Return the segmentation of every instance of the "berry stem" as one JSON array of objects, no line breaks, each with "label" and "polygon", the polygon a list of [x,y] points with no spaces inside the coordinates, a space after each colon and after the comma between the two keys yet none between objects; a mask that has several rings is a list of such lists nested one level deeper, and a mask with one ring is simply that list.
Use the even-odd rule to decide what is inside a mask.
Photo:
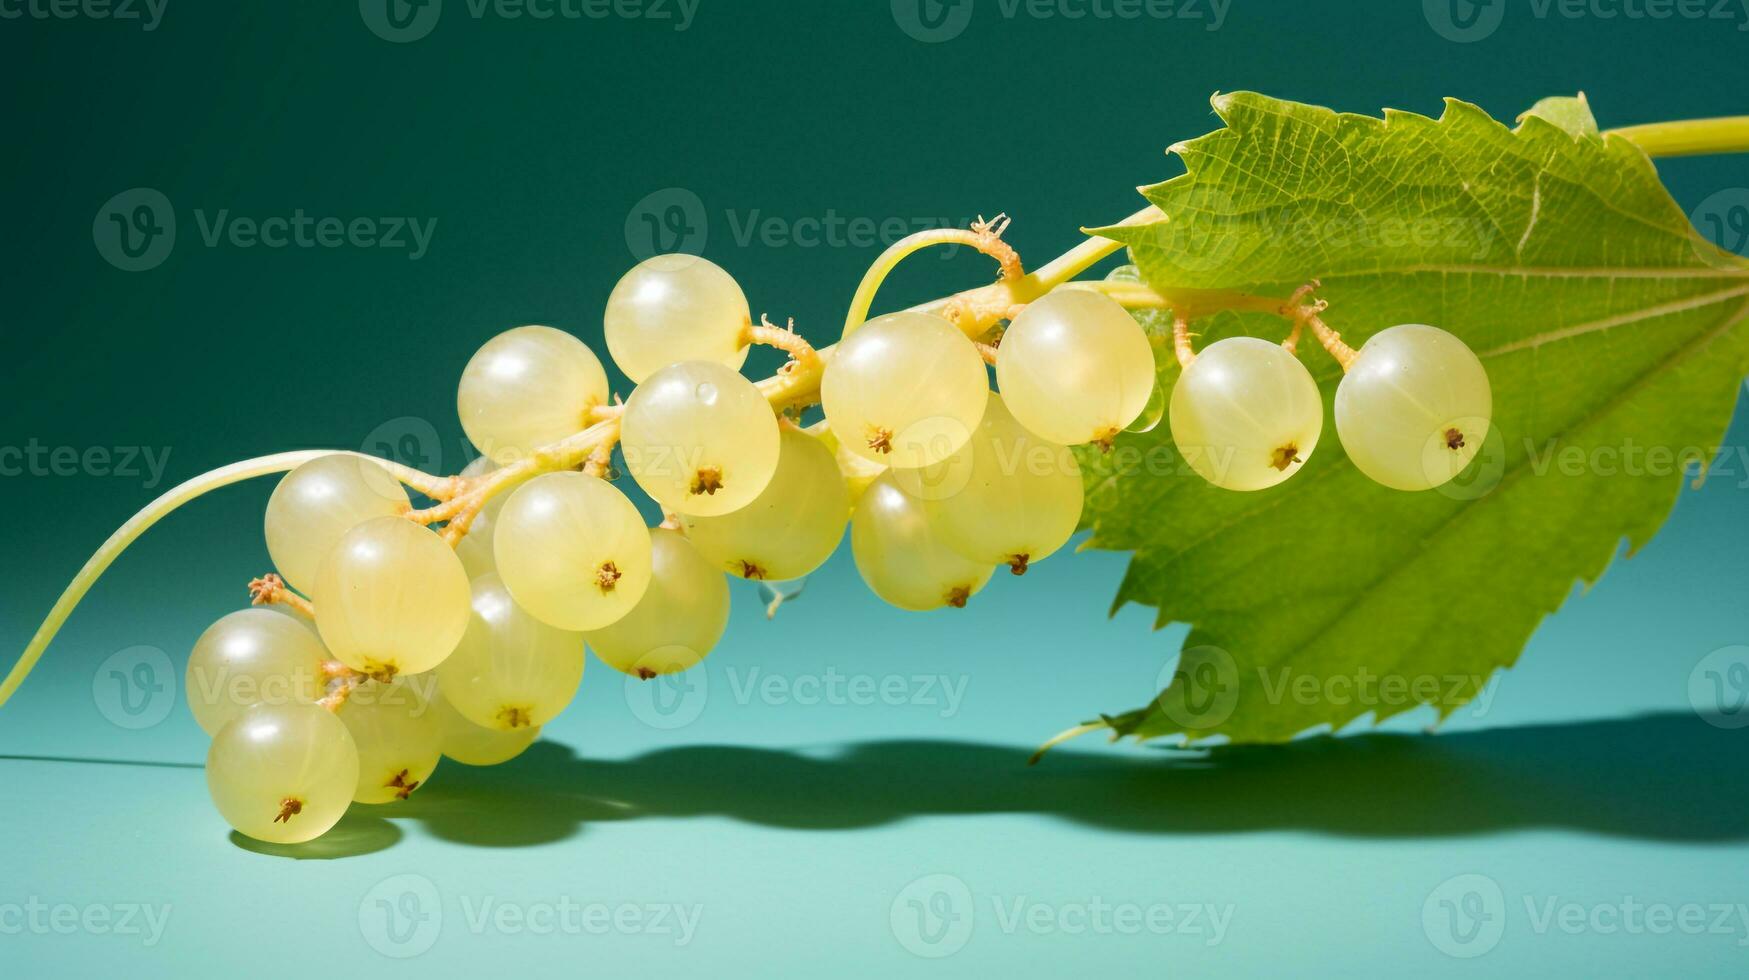
[{"label": "berry stem", "polygon": [[275,573],[268,573],[249,582],[248,589],[252,605],[265,605],[280,604],[288,606],[313,620],[316,614],[314,604],[288,587],[281,576]]},{"label": "berry stem", "polygon": [[1196,356],[1189,329],[1189,318],[1185,313],[1174,310],[1173,337],[1174,351],[1181,370],[1188,369],[1194,361]]},{"label": "berry stem", "polygon": [[787,373],[819,360],[819,355],[811,345],[799,334],[795,332],[793,319],[789,320],[785,328],[780,328],[771,323],[763,314],[760,325],[749,324],[744,330],[743,339],[747,344],[757,343],[775,347],[784,351],[790,355],[792,361],[780,371]]},{"label": "berry stem", "polygon": [[1006,215],[1000,215],[988,222],[981,218],[969,229],[931,229],[907,236],[886,249],[867,270],[852,299],[842,334],[846,336],[865,321],[875,296],[888,274],[907,257],[926,248],[937,245],[967,245],[996,260],[1000,266],[1001,281],[1011,283],[1025,278],[1024,268],[1018,253],[1000,238],[1010,223]]},{"label": "berry stem", "polygon": [[1350,367],[1359,353],[1340,339],[1340,334],[1328,327],[1315,312],[1302,315],[1304,323],[1309,325],[1317,339],[1346,372]]},{"label": "berry stem", "polygon": [[1615,135],[1630,140],[1652,157],[1668,157],[1705,154],[1749,152],[1749,115],[1663,122],[1624,127],[1608,131],[1604,135]]},{"label": "berry stem", "polygon": [[[307,450],[277,454],[242,461],[205,473],[181,484],[155,499],[116,530],[88,560],[65,589],[0,687],[0,706],[9,699],[40,658],[56,634],[88,591],[122,552],[147,530],[184,504],[216,489],[260,476],[287,472],[311,460],[334,454],[332,450]],[[403,466],[390,467],[404,480]],[[420,474],[436,485],[439,479]]]}]

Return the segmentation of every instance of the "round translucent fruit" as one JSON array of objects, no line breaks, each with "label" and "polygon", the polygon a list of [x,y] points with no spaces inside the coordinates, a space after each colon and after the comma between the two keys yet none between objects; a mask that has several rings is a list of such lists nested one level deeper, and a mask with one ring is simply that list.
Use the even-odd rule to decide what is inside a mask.
[{"label": "round translucent fruit", "polygon": [[212,800],[226,822],[244,836],[273,843],[301,843],[318,837],[335,825],[351,803],[359,772],[359,756],[347,727],[327,710],[311,703],[252,705],[220,730],[212,741],[207,758],[206,777]]},{"label": "round translucent fruit", "polygon": [[381,804],[404,800],[426,783],[439,761],[441,749],[441,731],[428,701],[434,684],[430,673],[396,677],[392,682],[366,681],[356,686],[336,713],[352,736],[357,749],[359,764],[358,778],[353,791],[353,801],[367,804]]},{"label": "round translucent fruit", "polygon": [[820,398],[827,418],[846,448],[867,459],[896,468],[918,467],[941,461],[965,443],[981,418],[988,393],[988,374],[977,348],[949,320],[932,314],[901,312],[876,318],[857,328],[836,347],[823,372]]},{"label": "round translucent fruit", "polygon": [[537,726],[525,726],[506,731],[479,726],[470,721],[452,706],[440,692],[432,700],[431,705],[441,732],[442,753],[445,757],[468,766],[488,766],[500,764],[518,756],[538,739],[541,729]]},{"label": "round translucent fruit", "polygon": [[565,630],[596,629],[618,620],[633,608],[650,582],[650,533],[636,507],[621,492],[602,479],[578,472],[560,472],[537,477],[514,492],[499,515],[494,532],[494,552],[499,576],[517,604],[540,621]]},{"label": "round translucent fruit", "polygon": [[213,624],[198,639],[189,658],[185,678],[187,700],[197,723],[211,737],[249,706],[260,703],[313,703],[324,696],[325,680],[321,664],[329,655],[312,629],[291,616],[279,614],[267,608],[252,608],[230,613]]},{"label": "round translucent fruit", "polygon": [[604,328],[608,350],[616,365],[637,384],[665,366],[680,361],[711,361],[737,371],[748,356],[744,333],[751,319],[745,294],[727,272],[704,258],[685,254],[666,254],[647,259],[630,270],[614,288],[606,306]]},{"label": "round translucent fruit", "polygon": [[666,508],[684,514],[707,516],[729,513],[748,505],[765,489],[777,467],[780,448],[779,428],[768,402],[755,385],[733,369],[715,363],[692,361],[669,365],[647,378],[628,398],[623,419],[622,450],[630,474],[649,495]]},{"label": "round translucent fruit", "polygon": [[1451,333],[1428,325],[1408,324],[1387,328],[1367,340],[1343,377],[1335,398],[1335,423],[1346,454],[1363,473],[1384,486],[1413,492],[1441,485],[1459,475],[1479,451],[1489,432],[1492,407],[1491,386],[1484,367],[1469,347]]},{"label": "round translucent fruit", "polygon": [[781,433],[777,469],[766,487],[751,504],[730,513],[714,517],[684,516],[688,537],[697,550],[724,571],[747,579],[786,580],[806,576],[829,558],[841,541],[850,513],[849,491],[831,451],[817,438],[793,428]]},{"label": "round translucent fruit", "polygon": [[607,628],[586,633],[587,642],[601,660],[621,672],[646,679],[690,669],[706,656],[719,640],[726,627],[730,601],[726,579],[684,536],[672,530],[658,528],[651,532],[654,572],[649,590],[630,614]]},{"label": "round translucent fruit", "polygon": [[527,457],[537,448],[563,439],[588,427],[590,408],[608,403],[608,378],[598,358],[583,342],[565,332],[544,326],[524,326],[501,333],[476,351],[463,372],[458,389],[458,412],[467,438],[487,456],[503,464]]},{"label": "round translucent fruit", "polygon": [[1153,350],[1143,329],[1129,312],[1108,296],[1086,290],[1066,289],[1051,293],[1022,309],[1003,334],[995,364],[998,386],[1014,419],[1040,437],[1066,446],[1094,441],[1108,442],[1141,415],[1157,382]]},{"label": "round translucent fruit", "polygon": [[867,586],[884,601],[903,609],[919,611],[949,606],[961,607],[988,582],[996,566],[967,559],[946,545],[930,526],[922,502],[909,496],[895,483],[891,471],[874,481],[861,498],[852,521],[851,538],[854,561]]},{"label": "round translucent fruit", "polygon": [[980,564],[1005,564],[1016,574],[1024,574],[1030,563],[1045,559],[1070,539],[1078,524],[1084,502],[1081,471],[1069,448],[1039,439],[1012,417],[1000,396],[991,395],[976,433],[959,451],[941,463],[921,469],[893,471],[896,484],[922,503],[931,528],[952,550]]},{"label": "round translucent fruit", "polygon": [[411,508],[405,489],[386,469],[366,457],[345,453],[336,453],[304,463],[283,477],[270,497],[265,516],[265,536],[272,564],[286,582],[300,589],[312,588],[322,561],[347,531],[374,518],[403,515]]},{"label": "round translucent fruit", "polygon": [[497,575],[486,574],[473,583],[473,612],[469,628],[456,652],[437,669],[445,700],[473,724],[494,730],[512,732],[542,726],[557,716],[572,701],[584,672],[585,651],[583,634],[542,623],[518,605]]},{"label": "round translucent fruit", "polygon": [[327,648],[352,670],[378,677],[430,670],[450,654],[467,628],[469,587],[467,574],[453,550],[434,532],[402,517],[372,519],[346,533],[324,561],[312,592],[318,629]]},{"label": "round translucent fruit", "polygon": [[1232,337],[1208,345],[1179,377],[1171,397],[1169,423],[1177,449],[1195,471],[1217,487],[1245,492],[1277,485],[1297,471],[1316,446],[1323,424],[1323,403],[1316,383],[1301,362],[1278,344],[1251,337]]}]

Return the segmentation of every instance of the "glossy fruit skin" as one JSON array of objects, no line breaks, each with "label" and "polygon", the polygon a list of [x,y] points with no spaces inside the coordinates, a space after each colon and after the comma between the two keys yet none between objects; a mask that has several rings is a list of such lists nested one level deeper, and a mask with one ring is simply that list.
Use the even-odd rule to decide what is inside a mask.
[{"label": "glossy fruit skin", "polygon": [[351,735],[358,754],[359,770],[352,797],[355,803],[384,804],[408,799],[414,791],[425,785],[438,764],[441,752],[441,731],[428,701],[433,688],[429,674],[400,676],[387,683],[369,680],[356,685],[336,714]]},{"label": "glossy fruit skin", "polygon": [[1492,404],[1491,385],[1481,361],[1459,338],[1435,326],[1404,324],[1384,329],[1365,342],[1337,389],[1334,414],[1338,433],[1349,459],[1372,480],[1398,490],[1419,491],[1443,484],[1460,474],[1482,447],[1491,427]]},{"label": "glossy fruit skin", "polygon": [[749,505],[725,515],[706,517],[687,515],[682,520],[693,546],[725,572],[743,578],[765,580],[785,580],[803,577],[822,565],[838,547],[850,517],[850,494],[832,451],[815,437],[792,428],[782,431],[777,469],[765,489]]},{"label": "glossy fruit skin", "polygon": [[500,764],[518,756],[538,739],[541,729],[537,726],[526,726],[507,731],[487,728],[475,724],[462,715],[440,693],[432,699],[431,706],[441,733],[441,750],[444,757],[467,766],[490,766]]},{"label": "glossy fruit skin", "polygon": [[1004,332],[996,361],[997,382],[1010,412],[1020,424],[1043,439],[1065,446],[1108,440],[1136,420],[1147,405],[1156,383],[1155,355],[1146,334],[1134,317],[1112,298],[1087,290],[1062,288],[1026,306]]},{"label": "glossy fruit skin", "polygon": [[952,550],[980,564],[1005,565],[1018,574],[1057,551],[1075,533],[1082,510],[1084,493],[1080,468],[1069,448],[1043,440],[1022,426],[1009,412],[1002,397],[992,393],[976,433],[956,454],[936,466],[892,472],[899,487],[922,503],[932,531]]},{"label": "glossy fruit skin", "polygon": [[536,477],[514,492],[498,517],[493,535],[496,570],[518,605],[545,624],[572,631],[602,628],[631,611],[650,581],[650,533],[636,507],[609,482],[578,472],[559,472]]},{"label": "glossy fruit skin", "polygon": [[622,454],[637,485],[664,507],[686,515],[711,516],[733,512],[751,503],[766,487],[776,470],[780,449],[779,426],[769,404],[753,383],[729,367],[709,362],[684,362],[666,366],[646,379],[628,398],[622,423]]},{"label": "glossy fruit skin", "polygon": [[434,668],[455,648],[468,624],[468,575],[452,549],[434,531],[403,518],[375,518],[348,531],[324,561],[312,592],[318,630],[327,648],[352,670],[375,676],[418,673]]},{"label": "glossy fruit skin", "polygon": [[446,702],[474,725],[505,732],[541,727],[567,708],[578,689],[585,667],[584,634],[545,624],[519,606],[498,576],[489,573],[473,582],[472,619],[458,650],[436,671]]},{"label": "glossy fruit skin", "polygon": [[1246,491],[1264,490],[1289,478],[1310,458],[1323,428],[1323,401],[1316,383],[1302,363],[1278,344],[1252,337],[1232,337],[1209,344],[1179,376],[1170,398],[1169,421],[1174,441],[1187,464],[1212,484],[1226,489]]},{"label": "glossy fruit skin", "polygon": [[988,582],[996,566],[972,561],[949,548],[931,528],[922,503],[901,490],[890,471],[872,482],[859,501],[850,529],[854,561],[867,586],[884,601],[901,609],[923,611],[949,606],[962,606]]},{"label": "glossy fruit skin", "polygon": [[962,446],[978,425],[988,393],[988,374],[978,349],[948,319],[930,314],[903,311],[869,320],[841,341],[826,364],[821,380],[821,400],[827,418],[845,448],[868,460],[896,468],[920,467],[941,461]]},{"label": "glossy fruit skin", "polygon": [[568,333],[544,326],[525,326],[509,330],[489,340],[471,358],[462,375],[457,394],[458,415],[469,440],[486,456],[504,465],[527,457],[537,448],[563,439],[588,427],[590,408],[608,404],[609,390],[605,369],[590,347]]},{"label": "glossy fruit skin", "polygon": [[411,506],[405,489],[385,468],[365,457],[347,453],[334,453],[300,465],[279,481],[267,505],[264,523],[265,538],[274,568],[289,585],[300,590],[312,589],[322,561],[348,530],[371,519],[405,514]]},{"label": "glossy fruit skin", "polygon": [[687,670],[696,665],[716,646],[726,628],[731,601],[724,573],[701,555],[685,535],[660,527],[651,531],[654,572],[650,587],[633,612],[607,628],[586,634],[589,646],[600,660],[622,673],[646,679]]},{"label": "glossy fruit skin", "polygon": [[325,680],[321,664],[330,657],[312,628],[297,618],[259,607],[230,612],[204,631],[191,652],[185,674],[186,699],[198,725],[211,737],[247,708],[258,703],[313,703],[325,695]]},{"label": "glossy fruit skin", "polygon": [[347,727],[328,710],[310,703],[258,704],[243,711],[216,734],[207,754],[206,777],[213,803],[227,823],[243,835],[271,843],[302,843],[325,834],[347,812],[358,778],[358,753]]},{"label": "glossy fruit skin", "polygon": [[641,383],[664,366],[683,361],[710,361],[738,371],[748,354],[743,334],[751,319],[745,295],[730,274],[708,260],[688,254],[665,254],[641,262],[620,279],[609,298],[604,317],[604,330],[610,357],[634,383]]}]

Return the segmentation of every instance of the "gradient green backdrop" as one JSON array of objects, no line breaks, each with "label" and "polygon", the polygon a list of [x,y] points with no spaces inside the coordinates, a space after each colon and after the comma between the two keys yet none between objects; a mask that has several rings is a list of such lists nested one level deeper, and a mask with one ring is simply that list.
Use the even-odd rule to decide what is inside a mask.
[{"label": "gradient green backdrop", "polygon": [[[904,615],[867,595],[844,553],[771,623],[741,586],[728,636],[679,702],[652,706],[597,663],[572,709],[517,763],[487,772],[446,763],[410,805],[353,815],[328,841],[293,855],[243,845],[209,808],[199,767],[206,744],[174,690],[189,644],[268,565],[258,523],[271,481],[233,489],[179,513],[133,549],[90,596],[0,723],[0,976],[622,975],[1450,975],[1481,967],[1503,974],[1742,975],[1749,920],[1696,935],[1609,927],[1599,908],[1749,903],[1745,734],[1702,721],[1690,707],[1689,672],[1709,651],[1749,642],[1747,472],[1740,466],[1682,499],[1665,534],[1541,629],[1486,709],[1463,711],[1434,739],[1403,732],[1186,760],[1153,749],[1078,743],[1028,771],[1023,758],[1040,739],[1095,712],[1139,705],[1171,662],[1183,629],[1151,633],[1146,609],[1106,616],[1124,556],[1067,556],[995,585],[964,612]],[[825,340],[879,242],[849,237],[858,226],[937,224],[1007,210],[1021,253],[1038,262],[1139,204],[1132,187],[1175,173],[1162,148],[1213,127],[1209,93],[1240,88],[1362,112],[1388,105],[1432,113],[1451,94],[1508,118],[1542,95],[1585,89],[1605,125],[1749,111],[1749,17],[1646,19],[1611,1],[1568,12],[1529,0],[1161,4],[1174,16],[1098,17],[1113,1],[1013,6],[1004,0],[792,3],[702,0],[682,31],[679,2],[569,6],[610,16],[544,18],[450,0],[398,35],[377,4],[169,2],[154,28],[40,0],[0,0],[1,158],[0,447],[169,452],[161,486],[117,459],[0,477],[0,656],[20,649],[69,576],[111,529],[168,484],[239,457],[313,445],[371,449],[454,471],[469,458],[452,411],[456,376],[478,343],[512,324],[552,323],[597,344],[605,294],[637,257],[680,241],[733,271],[759,310]],[[207,244],[201,221],[295,216],[436,221],[428,249]],[[127,273],[103,257],[105,202],[140,187],[161,191],[178,221],[175,247],[155,269]],[[486,901],[535,917],[562,904],[696,909],[690,941],[643,924],[570,934],[477,919]],[[987,262],[966,254],[916,259],[894,278],[882,305],[916,301],[988,278]],[[1130,934],[1081,919],[1101,907],[1215,906],[1227,923]],[[1749,182],[1743,157],[1661,165],[1686,208]],[[35,906],[106,910],[134,903],[169,909],[158,940],[80,921],[64,931]],[[815,684],[851,675],[904,696],[817,704]],[[1574,933],[1538,917],[1570,903],[1588,917]],[[162,688],[121,693],[115,666]],[[812,237],[837,217],[844,237]]]}]

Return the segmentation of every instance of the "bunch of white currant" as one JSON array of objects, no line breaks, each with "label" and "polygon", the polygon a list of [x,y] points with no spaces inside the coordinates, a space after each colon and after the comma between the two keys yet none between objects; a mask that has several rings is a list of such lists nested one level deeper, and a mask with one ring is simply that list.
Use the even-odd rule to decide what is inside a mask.
[{"label": "bunch of white currant", "polygon": [[[582,678],[586,646],[616,670],[646,678],[694,667],[722,636],[730,602],[725,576],[781,580],[805,577],[833,553],[849,523],[856,567],[878,597],[907,610],[962,606],[1005,564],[1016,574],[1059,549],[1077,528],[1084,494],[1072,445],[1109,443],[1145,411],[1157,383],[1153,344],[1119,302],[1093,289],[1056,289],[1017,312],[994,349],[974,343],[949,318],[915,311],[882,316],[853,329],[835,349],[791,354],[822,362],[817,387],[775,399],[739,372],[755,330],[743,292],[724,270],[696,256],[656,256],[629,271],[607,301],[604,335],[613,361],[637,385],[622,406],[612,405],[603,364],[581,340],[544,326],[517,327],[490,340],[469,361],[458,390],[463,429],[483,454],[462,476],[515,472],[514,488],[487,501],[461,537],[448,540],[421,521],[392,471],[356,454],[325,455],[288,473],[266,511],[267,547],[284,582],[308,592],[314,620],[266,607],[225,616],[200,638],[189,661],[188,700],[212,742],[206,773],[217,809],[241,833],[272,842],[308,841],[332,827],[350,804],[403,800],[428,780],[442,755],[472,765],[516,757],[571,700]],[[1381,483],[1424,488],[1461,470],[1481,433],[1436,439],[1445,455],[1431,471],[1422,450],[1429,434],[1489,413],[1487,381],[1470,351],[1443,331],[1411,325],[1382,332],[1361,352],[1337,397],[1337,422],[1352,459]],[[1220,486],[1252,490],[1284,480],[1314,448],[1322,422],[1322,398],[1305,368],[1279,345],[1238,337],[1212,345],[1189,364],[1171,397],[1171,431],[1195,468]],[[589,465],[555,464],[551,448],[606,420],[615,424],[628,473],[670,516],[655,529],[606,474],[604,450]],[[782,411],[819,401],[825,421],[805,429]]]}]

